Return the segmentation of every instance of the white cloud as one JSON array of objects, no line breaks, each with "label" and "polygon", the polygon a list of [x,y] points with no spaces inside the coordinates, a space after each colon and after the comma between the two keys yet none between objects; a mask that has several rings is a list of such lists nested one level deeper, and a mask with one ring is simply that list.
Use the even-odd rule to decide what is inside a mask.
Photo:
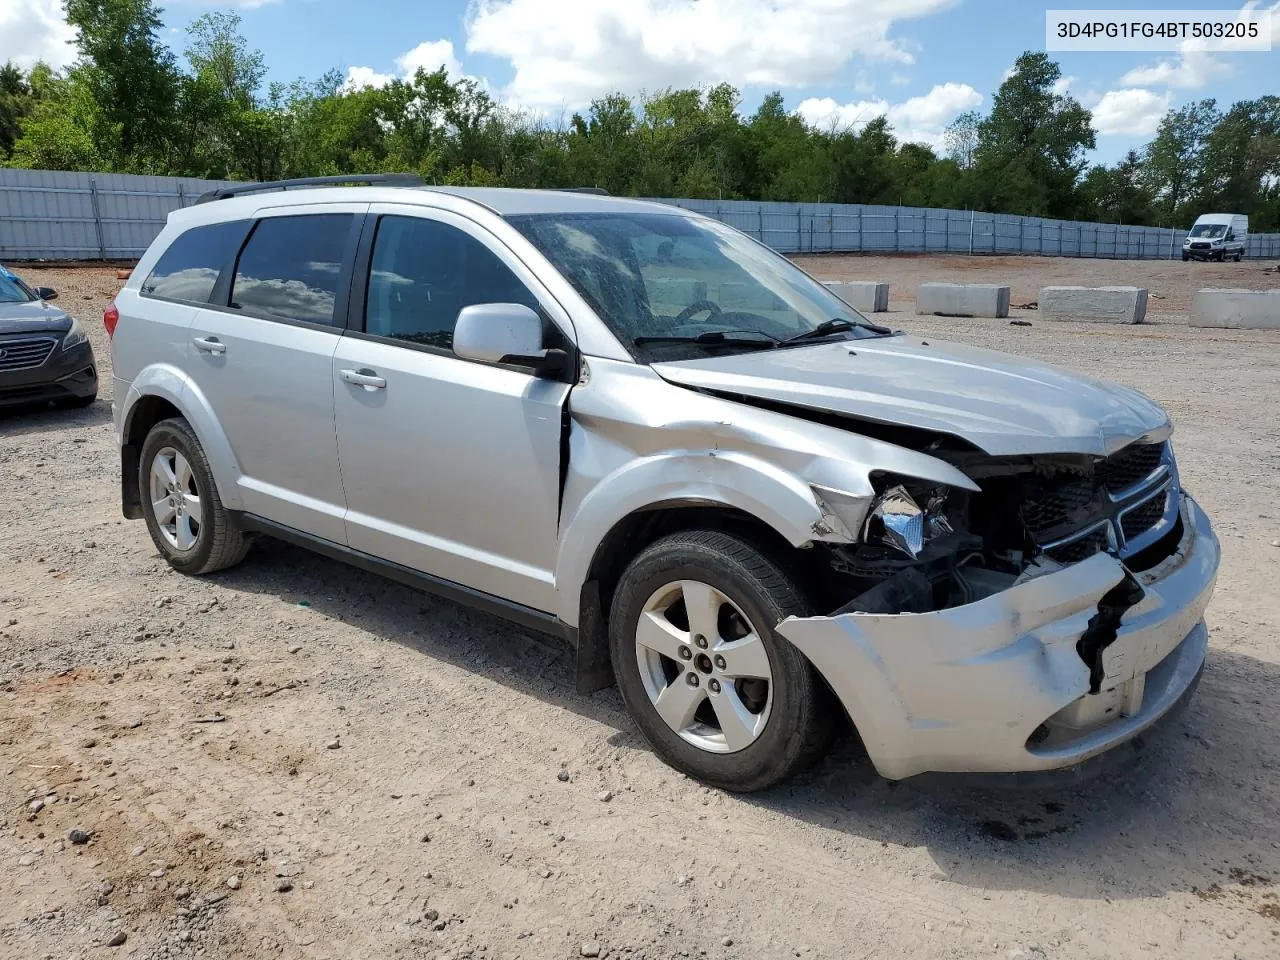
[{"label": "white cloud", "polygon": [[[1193,89],[1204,87],[1216,80],[1233,74],[1233,65],[1205,51],[1206,41],[1190,38],[1179,43],[1178,58],[1162,60],[1153,65],[1134,68],[1122,76],[1118,82],[1121,86],[1144,87],[1162,86],[1170,88]],[[1271,11],[1272,46],[1280,46],[1280,0],[1264,7],[1256,0],[1249,0],[1241,10],[1241,16],[1260,9]],[[1233,41],[1224,41],[1230,47]]]},{"label": "white cloud", "polygon": [[452,42],[445,39],[423,42],[397,59],[396,63],[404,76],[411,77],[421,68],[430,73],[443,67],[449,75],[456,78],[462,76],[462,67],[455,55]]},{"label": "white cloud", "polygon": [[1106,92],[1092,109],[1093,125],[1099,134],[1106,135],[1120,134],[1134,136],[1144,136],[1154,133],[1170,105],[1170,97],[1158,95],[1148,90],[1137,88],[1113,90]]},{"label": "white cloud", "polygon": [[949,82],[935,86],[925,95],[913,97],[901,103],[891,104],[884,99],[867,100],[841,104],[830,98],[809,98],[798,104],[797,111],[809,124],[818,127],[854,128],[881,116],[886,116],[900,141],[924,143],[936,148],[941,146],[946,124],[961,112],[979,105],[984,97],[968,84]]},{"label": "white cloud", "polygon": [[1200,88],[1216,79],[1231,73],[1231,66],[1206,52],[1187,46],[1188,41],[1184,43],[1177,60],[1163,60],[1152,66],[1143,66],[1132,69],[1122,76],[1118,82],[1123,86],[1160,86],[1176,88]]},{"label": "white cloud", "polygon": [[56,68],[68,66],[78,54],[71,44],[76,33],[65,21],[61,0],[1,0],[0,5],[0,64],[11,60],[28,69],[40,60]]},{"label": "white cloud", "polygon": [[633,92],[727,81],[739,86],[797,87],[829,82],[852,60],[909,64],[915,61],[910,43],[888,36],[895,23],[949,8],[956,0],[595,0],[589,3],[560,0],[474,0],[466,22],[468,52],[509,59],[515,73],[506,95],[523,104],[579,107],[594,97],[616,90]]},{"label": "white cloud", "polygon": [[370,86],[377,87],[385,86],[398,76],[403,79],[411,79],[420,68],[430,73],[443,67],[449,76],[455,79],[463,76],[462,64],[456,58],[452,42],[446,39],[422,42],[395,60],[398,74],[383,73],[367,66],[349,66],[344,84],[344,89],[357,89]]},{"label": "white cloud", "polygon": [[1061,77],[1052,85],[1051,90],[1053,94],[1061,96],[1067,94],[1072,84],[1076,82],[1077,78],[1072,75],[1066,75]]}]

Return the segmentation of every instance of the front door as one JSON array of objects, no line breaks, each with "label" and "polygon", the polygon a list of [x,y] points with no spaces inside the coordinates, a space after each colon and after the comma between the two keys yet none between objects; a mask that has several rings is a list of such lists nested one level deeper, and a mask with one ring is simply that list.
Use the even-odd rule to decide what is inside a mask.
[{"label": "front door", "polygon": [[339,544],[345,542],[345,500],[339,468],[333,414],[332,358],[341,338],[350,274],[364,206],[324,206],[276,210],[256,223],[237,260],[224,304],[198,310],[190,329],[189,354],[193,381],[215,412],[235,454],[239,471],[238,483],[245,511]]},{"label": "front door", "polygon": [[347,540],[352,548],[546,612],[554,609],[554,560],[557,542],[562,416],[570,384],[535,377],[526,369],[459,359],[451,352],[453,325],[463,306],[493,302],[520,302],[543,312],[550,338],[562,337],[568,320],[528,271],[480,226],[449,212],[390,206],[372,208],[367,229],[375,229],[369,261],[364,330],[342,338],[332,364],[338,444],[347,497]]}]

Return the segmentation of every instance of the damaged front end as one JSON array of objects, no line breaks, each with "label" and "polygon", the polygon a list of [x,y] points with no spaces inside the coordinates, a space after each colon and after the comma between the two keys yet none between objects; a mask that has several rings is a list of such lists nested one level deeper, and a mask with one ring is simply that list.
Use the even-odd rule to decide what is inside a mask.
[{"label": "damaged front end", "polygon": [[1181,492],[1168,441],[1133,443],[1107,458],[1060,455],[997,458],[966,450],[931,451],[974,478],[981,492],[943,488],[883,475],[853,544],[816,544],[812,559],[819,603],[828,616],[783,621],[778,630],[808,656],[845,704],[879,772],[894,779],[927,771],[1014,772],[1072,766],[1131,738],[1162,716],[1198,678],[1207,639],[1201,619],[1218,567],[1218,544],[1202,511]]}]

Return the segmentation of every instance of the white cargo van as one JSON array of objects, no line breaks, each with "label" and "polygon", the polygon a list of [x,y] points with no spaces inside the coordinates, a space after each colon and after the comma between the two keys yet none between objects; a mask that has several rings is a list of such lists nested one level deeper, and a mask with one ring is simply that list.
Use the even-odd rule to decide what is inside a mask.
[{"label": "white cargo van", "polygon": [[1239,261],[1243,259],[1248,229],[1248,216],[1237,214],[1214,213],[1201,215],[1195,222],[1183,244],[1182,260],[1194,259],[1223,261],[1229,258]]}]

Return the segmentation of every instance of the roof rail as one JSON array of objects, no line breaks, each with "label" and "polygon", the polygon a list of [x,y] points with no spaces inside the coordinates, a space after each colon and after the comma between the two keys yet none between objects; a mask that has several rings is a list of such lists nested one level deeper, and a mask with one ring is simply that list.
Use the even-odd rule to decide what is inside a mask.
[{"label": "roof rail", "polygon": [[384,173],[380,174],[362,174],[327,176],[303,178],[257,183],[248,183],[219,188],[203,193],[194,202],[200,204],[244,194],[287,190],[295,188],[341,185],[425,186],[425,180],[413,173]]},{"label": "roof rail", "polygon": [[591,186],[586,187],[575,187],[553,188],[560,192],[580,193],[606,196],[610,196],[609,192],[603,188]]}]

